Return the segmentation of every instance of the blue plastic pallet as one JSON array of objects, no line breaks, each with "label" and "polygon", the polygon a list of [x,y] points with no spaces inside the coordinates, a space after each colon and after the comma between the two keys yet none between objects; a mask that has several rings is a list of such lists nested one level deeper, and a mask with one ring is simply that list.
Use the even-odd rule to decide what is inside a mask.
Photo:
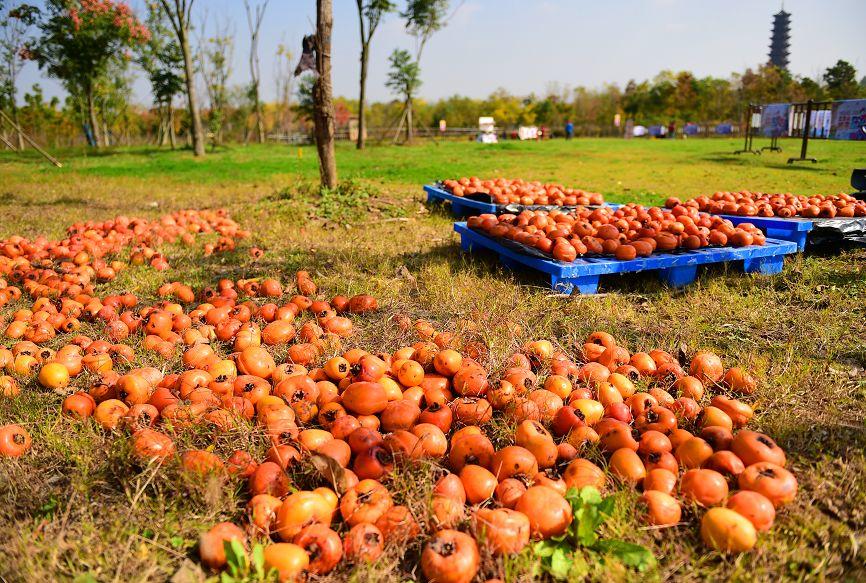
[{"label": "blue plastic pallet", "polygon": [[735,225],[746,222],[751,223],[763,231],[767,237],[796,243],[798,252],[805,249],[808,234],[814,227],[814,221],[806,218],[799,218],[762,217],[731,215],[717,215],[729,220]]},{"label": "blue plastic pallet", "polygon": [[[452,214],[457,217],[475,216],[481,214],[491,214],[498,215],[507,212],[506,205],[498,205],[456,196],[434,185],[425,185],[424,190],[427,194],[427,202],[449,202]],[[621,205],[611,203],[605,203],[605,205],[615,209]]]},{"label": "blue plastic pallet", "polygon": [[623,261],[611,258],[579,258],[570,263],[534,257],[506,247],[493,239],[468,228],[465,222],[454,223],[454,230],[461,236],[461,248],[465,251],[470,251],[474,248],[485,248],[498,254],[501,263],[511,269],[532,269],[549,275],[551,288],[558,292],[571,294],[575,291],[584,294],[597,293],[600,276],[608,274],[638,272],[656,270],[661,280],[673,287],[681,287],[692,283],[696,278],[698,265],[741,260],[744,272],[768,275],[780,273],[783,267],[784,255],[797,253],[797,245],[792,242],[767,238],[765,246],[711,248],[654,255],[649,257]]}]

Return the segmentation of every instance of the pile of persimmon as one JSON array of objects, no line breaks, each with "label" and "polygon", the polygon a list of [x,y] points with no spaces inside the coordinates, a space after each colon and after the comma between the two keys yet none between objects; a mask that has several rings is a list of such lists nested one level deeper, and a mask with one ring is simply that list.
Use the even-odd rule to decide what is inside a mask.
[{"label": "pile of persimmon", "polygon": [[[140,239],[97,226],[76,228],[66,245],[13,241],[3,274],[19,273],[24,291],[6,285],[11,319],[2,328],[0,395],[10,399],[38,385],[63,394],[62,411],[67,417],[97,424],[129,444],[141,463],[175,465],[184,472],[246,482],[249,503],[233,522],[222,522],[200,535],[199,553],[204,566],[216,570],[226,567],[225,541],[264,541],[264,562],[286,582],[308,573],[322,576],[343,565],[375,561],[392,545],[399,550],[410,540],[423,539],[419,569],[429,581],[468,582],[487,571],[482,559],[520,552],[532,541],[563,535],[573,518],[566,489],[590,486],[606,491],[620,484],[639,489],[644,520],[657,527],[673,527],[698,516],[705,544],[724,552],[745,552],[757,543],[757,533],[771,528],[777,510],[796,496],[797,481],[787,469],[785,453],[767,436],[745,428],[754,414],[748,402],[757,381],[741,368],[725,368],[717,355],[699,351],[688,364],[661,350],[631,353],[608,334],[596,331],[580,346],[563,349],[546,340],[531,342],[507,358],[501,370],[489,370],[488,346],[397,315],[392,321],[420,340],[391,352],[342,347],[354,330],[353,317],[379,309],[377,299],[368,295],[325,297],[307,272],[299,271],[291,283],[269,278],[222,280],[199,291],[177,280],[158,287],[156,301],[145,301],[131,293],[98,295],[93,273],[97,259],[117,252],[113,241],[157,246],[175,233],[174,226],[147,224]],[[630,230],[629,217],[658,223],[702,227],[706,216],[685,208],[659,216],[655,210],[629,206],[621,211],[590,212],[583,220]],[[204,427],[230,441],[233,435],[252,434],[267,442],[267,452],[260,458],[243,448],[185,449],[177,437],[188,430],[200,435]],[[396,474],[422,462],[437,469],[426,507],[419,509],[389,485]],[[0,427],[0,457],[23,457],[34,444],[25,427],[13,424]],[[328,469],[312,479],[303,469],[310,462]],[[530,214],[517,217],[558,217],[563,213]],[[96,333],[81,335],[82,322]],[[238,232],[223,224],[231,240]]]},{"label": "pile of persimmon", "polygon": [[573,206],[584,205],[600,205],[604,203],[603,195],[578,189],[568,188],[556,183],[544,183],[537,181],[528,181],[520,179],[508,179],[502,178],[482,180],[476,177],[465,177],[455,180],[450,179],[442,181],[442,185],[452,194],[460,197],[478,195],[488,195],[492,203],[503,205],[513,204],[530,205]]},{"label": "pile of persimmon", "polygon": [[778,194],[745,191],[727,192],[719,191],[708,196],[702,195],[684,202],[674,197],[666,199],[665,207],[672,208],[682,205],[689,206],[708,213],[744,216],[771,217],[839,218],[866,217],[866,201],[859,200],[848,194],[828,195],[819,194],[807,196],[788,193]]},{"label": "pile of persimmon", "polygon": [[518,214],[484,214],[468,218],[467,225],[496,238],[505,238],[535,249],[551,256],[558,261],[570,262],[583,255],[608,255],[623,260],[646,257],[655,252],[666,252],[678,249],[694,250],[712,245],[739,247],[764,244],[766,239],[762,232],[749,222],[735,227],[728,219],[697,212],[694,208],[679,206],[670,211],[657,207],[646,208],[630,203],[615,210],[605,207],[594,209],[580,208],[569,211],[523,211]]},{"label": "pile of persimmon", "polygon": [[[13,236],[0,242],[0,306],[20,298],[22,289],[31,297],[68,298],[86,305],[94,296],[94,285],[114,280],[118,272],[130,265],[148,264],[159,271],[169,268],[168,259],[158,250],[163,244],[181,241],[186,244],[192,244],[198,234],[213,233],[219,234],[216,243],[205,243],[205,253],[227,251],[235,248],[236,240],[249,235],[222,210],[186,210],[176,212],[151,220],[121,216],[109,221],[77,223],[68,227],[66,239],[51,241],[41,236],[31,241],[20,236]],[[122,252],[128,252],[128,256],[121,256]]]}]

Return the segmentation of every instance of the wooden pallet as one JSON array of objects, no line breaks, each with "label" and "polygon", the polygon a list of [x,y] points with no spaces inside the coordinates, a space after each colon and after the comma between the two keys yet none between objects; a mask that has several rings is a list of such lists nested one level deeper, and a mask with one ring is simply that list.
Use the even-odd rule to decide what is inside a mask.
[{"label": "wooden pallet", "polygon": [[532,270],[546,274],[550,280],[550,287],[557,292],[591,294],[597,293],[600,277],[607,274],[656,271],[663,282],[674,287],[680,287],[690,284],[696,279],[698,266],[728,262],[739,262],[744,272],[768,275],[782,272],[784,255],[797,253],[797,245],[792,242],[768,238],[764,246],[707,248],[690,251],[654,254],[648,257],[624,261],[606,257],[580,258],[570,263],[536,257],[505,246],[494,239],[468,228],[465,222],[454,223],[454,230],[460,235],[462,250],[469,252],[480,248],[489,250],[497,254],[501,263],[512,270]]}]

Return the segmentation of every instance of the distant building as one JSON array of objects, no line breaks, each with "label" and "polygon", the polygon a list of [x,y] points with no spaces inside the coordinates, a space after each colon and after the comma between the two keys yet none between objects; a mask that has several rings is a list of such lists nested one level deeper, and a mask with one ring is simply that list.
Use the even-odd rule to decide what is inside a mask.
[{"label": "distant building", "polygon": [[790,27],[790,13],[786,12],[782,9],[779,13],[775,14],[773,24],[769,55],[769,64],[773,65],[787,72],[789,63]]}]

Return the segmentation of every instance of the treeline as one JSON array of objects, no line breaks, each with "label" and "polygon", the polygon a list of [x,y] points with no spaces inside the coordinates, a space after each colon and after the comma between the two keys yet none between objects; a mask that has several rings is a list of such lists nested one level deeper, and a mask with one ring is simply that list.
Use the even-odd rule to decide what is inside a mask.
[{"label": "treeline", "polygon": [[[294,142],[311,139],[314,74],[292,75],[297,58],[282,44],[274,50],[274,77],[278,98],[266,104],[260,97],[258,32],[269,0],[245,0],[251,42],[249,82],[232,86],[235,38],[227,24],[204,20],[193,27],[189,20],[193,0],[147,0],[140,15],[121,0],[45,0],[42,8],[0,0],[0,107],[37,141],[55,147],[89,144],[93,147],[147,143],[176,146],[196,143],[198,152],[204,140],[213,148],[223,143],[274,140]],[[501,129],[534,124],[558,133],[571,120],[577,135],[616,135],[615,115],[642,125],[665,124],[741,122],[746,104],[866,97],[866,78],[858,82],[855,68],[841,59],[817,79],[795,77],[773,66],[763,66],[724,78],[698,77],[687,71],[663,71],[651,79],[598,88],[551,86],[539,94],[515,95],[499,88],[482,100],[457,95],[434,101],[421,99],[421,50],[429,36],[448,23],[448,0],[406,0],[402,11],[389,0],[363,0],[358,14],[362,27],[362,61],[368,56],[369,44],[380,22],[394,12],[405,20],[407,32],[416,38],[417,54],[395,49],[390,58],[387,84],[395,97],[393,101],[362,104],[355,96],[334,98],[334,115],[338,139],[356,135],[359,116],[371,139],[395,136],[402,129],[409,140],[420,128],[434,133],[443,119],[449,128],[476,128],[480,116],[492,116]],[[26,61],[35,61],[44,74],[61,82],[69,97],[47,99],[38,84],[26,89],[17,87],[18,74]],[[132,87],[136,75],[143,75],[152,87],[152,105],[143,106],[134,99]],[[17,137],[6,126],[2,137],[14,145]],[[363,66],[360,83],[363,96],[367,69]]]}]

